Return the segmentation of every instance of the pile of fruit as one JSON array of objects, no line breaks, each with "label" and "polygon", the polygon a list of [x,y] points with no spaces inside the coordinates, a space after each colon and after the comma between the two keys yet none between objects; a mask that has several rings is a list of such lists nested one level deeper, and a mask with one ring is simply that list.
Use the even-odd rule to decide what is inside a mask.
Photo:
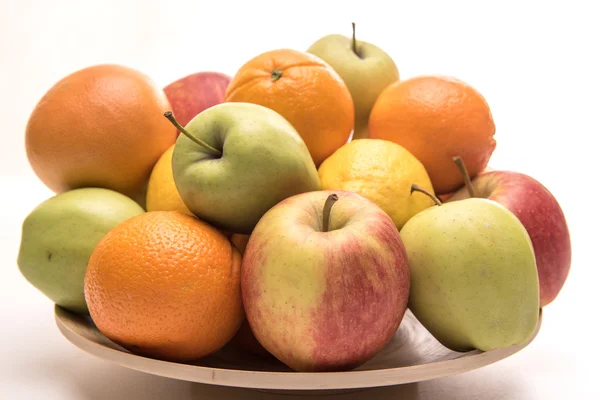
[{"label": "pile of fruit", "polygon": [[353,36],[327,35],[305,50],[279,49],[260,54],[240,66],[233,78],[217,72],[199,72],[182,78],[161,89],[145,74],[121,65],[95,65],[70,74],[51,87],[32,112],[26,128],[26,152],[36,176],[56,194],[35,208],[24,220],[18,265],[24,277],[58,306],[75,313],[89,315],[103,335],[135,354],[179,362],[197,360],[230,345],[253,356],[276,358],[295,371],[340,371],[356,368],[377,354],[393,337],[408,309],[439,342],[453,351],[488,350],[524,343],[536,331],[540,309],[554,300],[567,278],[571,261],[571,243],[565,217],[555,198],[540,182],[522,173],[492,169],[487,165],[496,146],[494,120],[484,96],[462,80],[443,76],[420,76],[401,80],[394,59],[378,47]]}]

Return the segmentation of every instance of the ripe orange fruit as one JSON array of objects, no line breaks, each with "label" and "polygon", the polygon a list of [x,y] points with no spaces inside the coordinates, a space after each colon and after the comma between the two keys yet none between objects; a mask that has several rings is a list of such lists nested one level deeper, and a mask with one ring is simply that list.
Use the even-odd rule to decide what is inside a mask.
[{"label": "ripe orange fruit", "polygon": [[314,161],[317,166],[337,149],[347,142],[352,132],[354,124],[354,107],[351,95],[343,80],[331,66],[318,57],[308,53],[287,49],[281,49],[263,53],[245,63],[232,79],[225,93],[225,102],[246,102],[258,104],[272,109],[280,114],[290,122],[305,142]]},{"label": "ripe orange fruit", "polygon": [[105,336],[136,354],[174,361],[184,362],[200,358],[218,350],[234,337],[244,318],[240,284],[241,254],[219,230],[196,218],[176,211],[153,211],[130,218],[114,228],[100,241],[90,257],[84,283],[85,298],[93,321]]},{"label": "ripe orange fruit", "polygon": [[463,179],[453,160],[453,156],[461,156],[471,176],[476,176],[485,168],[496,146],[494,121],[489,107],[484,97],[477,91],[466,83],[455,78],[438,76],[421,76],[391,84],[379,96],[371,112],[369,122],[369,137],[392,141],[404,147],[420,160],[425,167],[432,182],[435,192],[441,194],[455,190],[463,185]]},{"label": "ripe orange fruit", "polygon": [[33,170],[45,185],[57,193],[81,187],[101,187],[111,189],[140,200],[152,168],[158,159],[177,138],[177,131],[162,114],[170,108],[166,95],[149,77],[134,69],[117,65],[96,65],[75,72],[61,79],[43,96],[30,115],[25,134],[27,156]]}]

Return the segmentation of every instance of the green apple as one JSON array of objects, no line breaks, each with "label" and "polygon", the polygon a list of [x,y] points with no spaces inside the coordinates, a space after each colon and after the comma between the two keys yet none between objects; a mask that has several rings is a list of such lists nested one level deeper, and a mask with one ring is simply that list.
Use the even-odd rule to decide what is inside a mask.
[{"label": "green apple", "polygon": [[320,183],[316,167],[305,143],[291,124],[281,115],[269,108],[255,104],[241,102],[217,104],[196,115],[185,127],[181,127],[168,111],[165,115],[184,133],[178,137],[173,151],[172,166],[175,185],[185,205],[198,217],[223,230],[233,233],[250,234],[259,220],[271,207],[288,197],[301,193],[320,190]]},{"label": "green apple", "polygon": [[409,308],[429,332],[443,345],[455,351],[466,351],[474,349],[485,351],[523,343],[533,335],[539,318],[539,284],[533,246],[525,228],[516,216],[505,207],[495,201],[479,198],[471,198],[443,204],[436,199],[437,207],[431,207],[415,215],[401,228],[400,235],[407,251],[411,277],[409,303]]},{"label": "green apple", "polygon": [[132,199],[112,190],[100,188],[82,188],[62,193],[48,199],[36,207],[25,219],[22,225],[22,236],[17,263],[21,273],[29,282],[57,305],[76,313],[88,314],[84,294],[84,277],[89,259],[98,242],[112,229],[120,223],[129,218],[144,213],[143,209]]},{"label": "green apple", "polygon": [[390,55],[374,44],[356,39],[355,30],[355,24],[352,23],[353,33],[351,38],[340,34],[332,34],[324,36],[315,42],[308,48],[307,52],[319,57],[331,65],[344,81],[351,93],[355,109],[355,124],[352,140],[367,137],[368,120],[372,108],[379,95],[387,86],[399,80],[399,72],[396,64]]}]

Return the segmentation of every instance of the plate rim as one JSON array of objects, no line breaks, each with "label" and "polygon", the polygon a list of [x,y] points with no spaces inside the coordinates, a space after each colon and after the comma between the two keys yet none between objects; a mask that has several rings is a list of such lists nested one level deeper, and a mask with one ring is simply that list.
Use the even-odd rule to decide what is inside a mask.
[{"label": "plate rim", "polygon": [[241,388],[271,390],[336,390],[370,388],[406,384],[455,375],[484,367],[507,358],[527,347],[537,336],[541,327],[543,311],[540,307],[538,322],[532,335],[524,343],[468,355],[454,359],[436,361],[424,364],[368,370],[357,370],[338,372],[302,372],[254,371],[202,366],[155,359],[108,347],[88,339],[71,329],[65,321],[71,313],[55,304],[55,322],[62,335],[79,349],[98,358],[115,363],[126,368],[154,375],[180,380],[205,384]]}]

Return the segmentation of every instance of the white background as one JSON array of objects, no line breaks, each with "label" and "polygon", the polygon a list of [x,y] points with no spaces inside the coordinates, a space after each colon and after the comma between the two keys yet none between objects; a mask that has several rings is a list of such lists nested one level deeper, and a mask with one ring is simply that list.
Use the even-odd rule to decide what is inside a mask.
[{"label": "white background", "polygon": [[498,145],[490,163],[493,168],[518,170],[536,178],[555,194],[567,217],[573,241],[573,266],[566,285],[556,301],[545,309],[543,328],[530,347],[504,361],[470,374],[414,385],[345,396],[357,400],[375,395],[385,398],[535,399],[600,398],[592,369],[598,357],[598,285],[600,264],[593,247],[598,245],[598,150],[600,95],[598,51],[600,34],[593,1],[532,2],[330,1],[250,1],[237,4],[230,1],[87,1],[0,0],[0,331],[0,394],[6,399],[72,399],[240,398],[249,392],[195,385],[133,372],[85,354],[66,341],[54,326],[52,304],[21,277],[16,266],[21,222],[34,206],[52,195],[37,179],[28,165],[24,150],[24,126],[36,102],[57,80],[79,68],[98,63],[118,63],[141,69],[162,86],[189,73],[211,69],[233,75],[241,64],[261,52],[282,47],[304,50],[315,40],[328,33],[350,33],[350,21],[357,21],[357,36],[380,46],[396,60],[402,78],[425,74],[441,74],[459,77],[476,87],[488,99],[496,124]]}]

